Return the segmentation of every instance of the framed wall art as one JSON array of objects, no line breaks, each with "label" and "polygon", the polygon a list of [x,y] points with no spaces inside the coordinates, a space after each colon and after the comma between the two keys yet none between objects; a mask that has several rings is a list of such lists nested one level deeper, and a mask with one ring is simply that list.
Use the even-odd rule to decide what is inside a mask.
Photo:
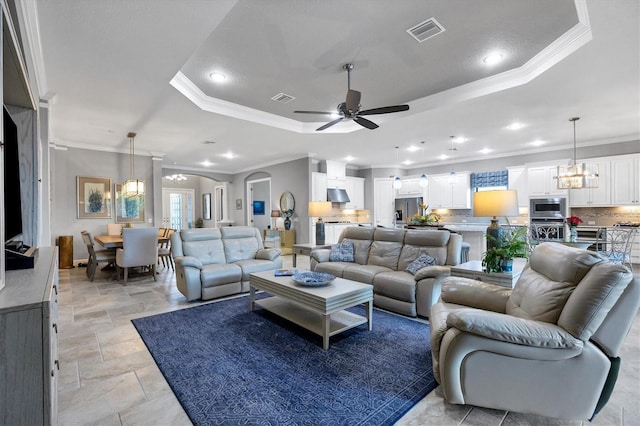
[{"label": "framed wall art", "polygon": [[87,177],[77,176],[77,218],[111,218],[111,178]]},{"label": "framed wall art", "polygon": [[203,209],[203,219],[206,220],[211,220],[211,193],[206,193],[202,195],[203,199],[202,203]]},{"label": "framed wall art", "polygon": [[124,223],[145,222],[145,200],[144,193],[133,197],[124,197],[122,193],[122,184],[115,184],[115,211],[116,223]]}]

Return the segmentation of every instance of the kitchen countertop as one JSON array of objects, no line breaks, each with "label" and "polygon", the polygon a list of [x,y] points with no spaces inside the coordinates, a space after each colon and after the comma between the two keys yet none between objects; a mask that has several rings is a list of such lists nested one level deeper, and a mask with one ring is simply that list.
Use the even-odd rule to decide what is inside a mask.
[{"label": "kitchen countertop", "polygon": [[486,232],[488,225],[482,224],[442,224],[441,226],[448,229],[459,232]]}]

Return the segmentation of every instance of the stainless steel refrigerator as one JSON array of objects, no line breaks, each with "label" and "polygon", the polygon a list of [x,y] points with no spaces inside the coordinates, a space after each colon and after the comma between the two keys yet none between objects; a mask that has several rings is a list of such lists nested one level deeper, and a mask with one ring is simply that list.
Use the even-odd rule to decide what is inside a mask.
[{"label": "stainless steel refrigerator", "polygon": [[413,215],[417,213],[421,213],[421,210],[419,206],[423,201],[423,197],[415,197],[413,198],[404,198],[395,200],[395,224],[400,225],[407,224]]}]

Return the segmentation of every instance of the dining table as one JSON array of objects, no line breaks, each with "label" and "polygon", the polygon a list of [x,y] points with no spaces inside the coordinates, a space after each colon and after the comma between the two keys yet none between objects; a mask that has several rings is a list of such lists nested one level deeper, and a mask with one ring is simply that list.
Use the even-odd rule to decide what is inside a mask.
[{"label": "dining table", "polygon": [[[123,237],[120,235],[97,235],[93,237],[95,241],[106,249],[117,248],[123,248]],[[169,241],[169,237],[158,237],[158,243],[164,245]]]}]

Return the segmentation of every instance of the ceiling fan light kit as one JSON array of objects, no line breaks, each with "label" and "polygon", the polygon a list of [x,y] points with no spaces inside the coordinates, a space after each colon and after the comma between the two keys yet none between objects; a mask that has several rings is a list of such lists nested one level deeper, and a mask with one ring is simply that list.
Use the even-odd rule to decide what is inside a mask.
[{"label": "ceiling fan light kit", "polygon": [[352,120],[363,127],[372,130],[379,127],[377,124],[363,117],[365,115],[375,115],[400,112],[409,110],[409,105],[398,105],[382,107],[365,110],[361,110],[360,99],[361,101],[361,92],[351,89],[350,78],[351,71],[353,70],[353,64],[347,63],[343,67],[347,72],[347,78],[348,88],[345,100],[337,106],[337,112],[311,111],[303,111],[297,110],[293,113],[313,114],[328,115],[332,118],[336,113],[338,117],[331,121],[316,129],[316,131],[322,131],[342,121],[348,120]]},{"label": "ceiling fan light kit", "polygon": [[557,185],[558,189],[570,189],[597,188],[599,185],[599,172],[598,165],[581,163],[577,164],[576,147],[576,121],[580,119],[579,117],[574,117],[569,119],[573,124],[573,164],[566,166],[558,166],[557,173]]}]

